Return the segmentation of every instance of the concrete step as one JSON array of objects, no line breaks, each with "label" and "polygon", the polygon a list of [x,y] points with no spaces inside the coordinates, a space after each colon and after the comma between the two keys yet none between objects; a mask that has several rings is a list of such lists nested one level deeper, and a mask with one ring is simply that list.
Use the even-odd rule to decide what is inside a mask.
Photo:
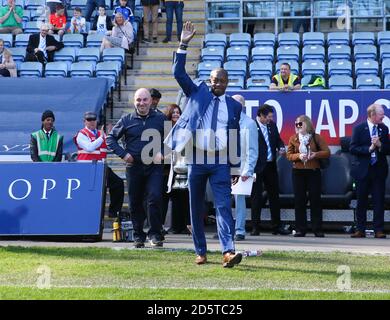
[{"label": "concrete step", "polygon": [[[178,42],[175,46],[163,47],[144,47],[140,48],[140,50],[139,55],[134,56],[134,61],[144,60],[148,60],[153,59],[154,61],[158,60],[167,59],[171,61],[172,62],[173,53],[177,50],[178,44]],[[188,51],[187,58],[188,59],[199,59],[201,53],[201,49],[197,47],[196,48],[192,48]]]},{"label": "concrete step", "polygon": [[205,1],[193,0],[189,0],[191,1],[185,1],[184,10],[184,11],[189,10],[200,10],[204,11],[205,7]]},{"label": "concrete step", "polygon": [[[139,69],[140,72],[144,74],[172,74],[172,62],[170,61],[134,61],[134,67],[135,69]],[[192,60],[194,61],[188,61],[186,65],[186,68],[187,72],[195,72],[197,69],[198,61]],[[130,77],[132,74],[131,72]]]},{"label": "concrete step", "polygon": [[130,91],[134,90],[134,86],[136,88],[144,87],[151,88],[156,87],[160,88],[165,87],[169,88],[173,87],[177,87],[178,85],[176,81],[172,75],[163,75],[157,76],[151,75],[153,76],[129,76],[127,80],[127,86],[123,85],[121,89],[125,91]]},{"label": "concrete step", "polygon": [[[184,22],[187,21],[195,22],[202,21],[204,22],[205,18],[205,14],[204,10],[185,10],[183,13],[183,20]],[[166,15],[164,12],[163,15],[160,19],[159,17],[159,24],[163,22],[165,26],[166,20]],[[174,21],[173,19],[174,27],[176,24],[176,18],[174,14]]]},{"label": "concrete step", "polygon": [[[206,33],[205,32],[205,24],[204,20],[205,20],[204,16],[195,21],[193,20],[190,21],[193,23],[196,30],[196,32],[198,35]],[[166,29],[166,23],[164,22],[159,22],[158,27],[158,34],[162,34],[165,35]],[[176,23],[174,22],[172,30],[172,34],[175,35],[177,34]]]},{"label": "concrete step", "polygon": [[[174,41],[167,44],[161,42],[165,36],[165,31],[163,34],[159,35],[158,40],[159,42],[156,44],[152,43],[146,44],[141,42],[140,44],[140,48],[147,47],[160,47],[164,48],[170,47],[177,48],[179,43]],[[204,35],[195,35],[193,39],[191,41],[189,48],[201,48],[203,44],[204,39]],[[173,40],[175,39],[173,36]]]}]

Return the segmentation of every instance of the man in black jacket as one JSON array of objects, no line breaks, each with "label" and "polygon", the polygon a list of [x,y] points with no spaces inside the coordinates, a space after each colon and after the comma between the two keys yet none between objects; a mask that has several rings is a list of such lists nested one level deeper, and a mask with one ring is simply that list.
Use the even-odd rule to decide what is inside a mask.
[{"label": "man in black jacket", "polygon": [[30,36],[26,52],[26,60],[29,61],[35,62],[37,61],[43,63],[41,64],[45,64],[48,62],[52,62],[54,57],[54,52],[59,50],[63,48],[64,44],[61,42],[56,41],[54,37],[48,34],[49,29],[48,25],[43,23],[40,27],[40,33],[34,34]]},{"label": "man in black jacket", "polygon": [[252,199],[251,212],[251,216],[253,228],[251,235],[259,235],[261,211],[263,203],[263,183],[267,192],[270,206],[271,215],[271,219],[273,234],[286,234],[290,233],[282,228],[280,218],[279,191],[277,167],[276,162],[278,150],[281,154],[285,152],[285,144],[281,139],[276,125],[273,121],[273,108],[266,104],[258,109],[256,122],[258,129],[259,157],[254,171],[256,174],[256,181],[253,185],[251,199]]}]

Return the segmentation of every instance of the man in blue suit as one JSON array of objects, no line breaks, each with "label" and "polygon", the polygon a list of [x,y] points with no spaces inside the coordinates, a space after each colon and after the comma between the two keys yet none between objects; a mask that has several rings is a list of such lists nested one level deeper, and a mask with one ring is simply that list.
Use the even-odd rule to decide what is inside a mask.
[{"label": "man in blue suit", "polygon": [[368,107],[367,111],[368,119],[364,122],[354,128],[350,146],[350,151],[353,156],[351,171],[351,176],[356,180],[357,192],[357,231],[350,236],[353,238],[365,238],[366,218],[368,203],[368,196],[371,192],[374,214],[373,220],[374,226],[375,238],[386,238],[384,231],[384,205],[385,183],[388,172],[388,165],[386,157],[390,152],[389,130],[387,126],[382,123],[384,116],[384,111],[382,105],[374,104]]},{"label": "man in blue suit", "polygon": [[217,228],[223,256],[222,266],[230,268],[241,262],[242,253],[235,253],[234,240],[234,222],[231,209],[231,168],[234,164],[239,168],[239,122],[242,108],[240,104],[225,93],[228,83],[228,73],[223,69],[213,70],[210,75],[211,89],[203,82],[196,84],[190,79],[185,69],[186,55],[188,44],[195,34],[196,30],[191,22],[186,22],[183,27],[180,46],[174,57],[173,72],[176,79],[188,99],[187,104],[182,115],[172,129],[165,141],[168,146],[179,153],[186,147],[186,156],[189,163],[188,174],[192,231],[193,239],[197,256],[195,260],[196,264],[203,264],[207,262],[206,252],[207,247],[204,229],[204,207],[205,193],[207,180],[209,180],[213,192],[217,218]]}]

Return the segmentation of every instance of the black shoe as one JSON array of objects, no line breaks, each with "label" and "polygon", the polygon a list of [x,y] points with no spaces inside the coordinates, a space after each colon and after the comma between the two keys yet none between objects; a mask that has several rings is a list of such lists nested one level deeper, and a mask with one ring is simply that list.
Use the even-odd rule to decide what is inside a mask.
[{"label": "black shoe", "polygon": [[137,248],[144,248],[145,246],[144,242],[140,240],[135,240],[134,243],[134,247]]},{"label": "black shoe", "polygon": [[324,238],[325,236],[323,232],[314,232],[315,237]]},{"label": "black shoe", "polygon": [[161,42],[166,43],[167,43],[171,41],[171,39],[167,38],[166,38]]},{"label": "black shoe", "polygon": [[234,239],[236,241],[244,241],[245,239],[245,235],[239,234],[237,234]]},{"label": "black shoe", "polygon": [[306,233],[302,232],[296,232],[294,235],[294,237],[305,237]]},{"label": "black shoe", "polygon": [[151,43],[149,39],[145,38],[142,38],[142,43],[145,43],[150,44]]},{"label": "black shoe", "polygon": [[158,43],[157,37],[153,37],[153,43]]},{"label": "black shoe", "polygon": [[150,241],[151,246],[154,247],[163,247],[163,241],[159,240],[155,239],[157,238],[152,238]]},{"label": "black shoe", "polygon": [[279,229],[273,229],[275,230],[271,233],[274,235],[279,235],[277,234],[283,235],[287,235],[291,234],[291,231],[287,229],[281,228],[277,228]]},{"label": "black shoe", "polygon": [[251,232],[250,235],[253,236],[259,236],[260,234],[260,232],[258,228],[254,228]]}]

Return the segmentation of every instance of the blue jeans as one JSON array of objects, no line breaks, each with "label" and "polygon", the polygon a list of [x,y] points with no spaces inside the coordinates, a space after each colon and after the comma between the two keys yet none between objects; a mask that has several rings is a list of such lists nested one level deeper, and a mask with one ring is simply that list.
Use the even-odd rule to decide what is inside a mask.
[{"label": "blue jeans", "polygon": [[170,1],[165,1],[166,13],[167,18],[166,27],[166,36],[168,40],[171,40],[172,32],[173,20],[173,16],[174,12],[175,12],[177,24],[177,36],[179,40],[182,31],[183,23],[183,16],[184,2]]},{"label": "blue jeans", "polygon": [[197,165],[196,164],[188,166],[188,174],[190,198],[190,205],[192,233],[195,249],[197,255],[205,255],[207,251],[206,237],[204,231],[204,208],[206,184],[208,179],[214,196],[214,205],[216,209],[217,229],[222,253],[231,252],[235,252],[233,239],[234,235],[234,222],[231,207],[231,187],[230,166],[222,164],[209,164]]},{"label": "blue jeans", "polygon": [[236,234],[245,235],[246,212],[246,208],[245,195],[235,195],[236,211],[236,223],[235,227],[236,231]]}]

